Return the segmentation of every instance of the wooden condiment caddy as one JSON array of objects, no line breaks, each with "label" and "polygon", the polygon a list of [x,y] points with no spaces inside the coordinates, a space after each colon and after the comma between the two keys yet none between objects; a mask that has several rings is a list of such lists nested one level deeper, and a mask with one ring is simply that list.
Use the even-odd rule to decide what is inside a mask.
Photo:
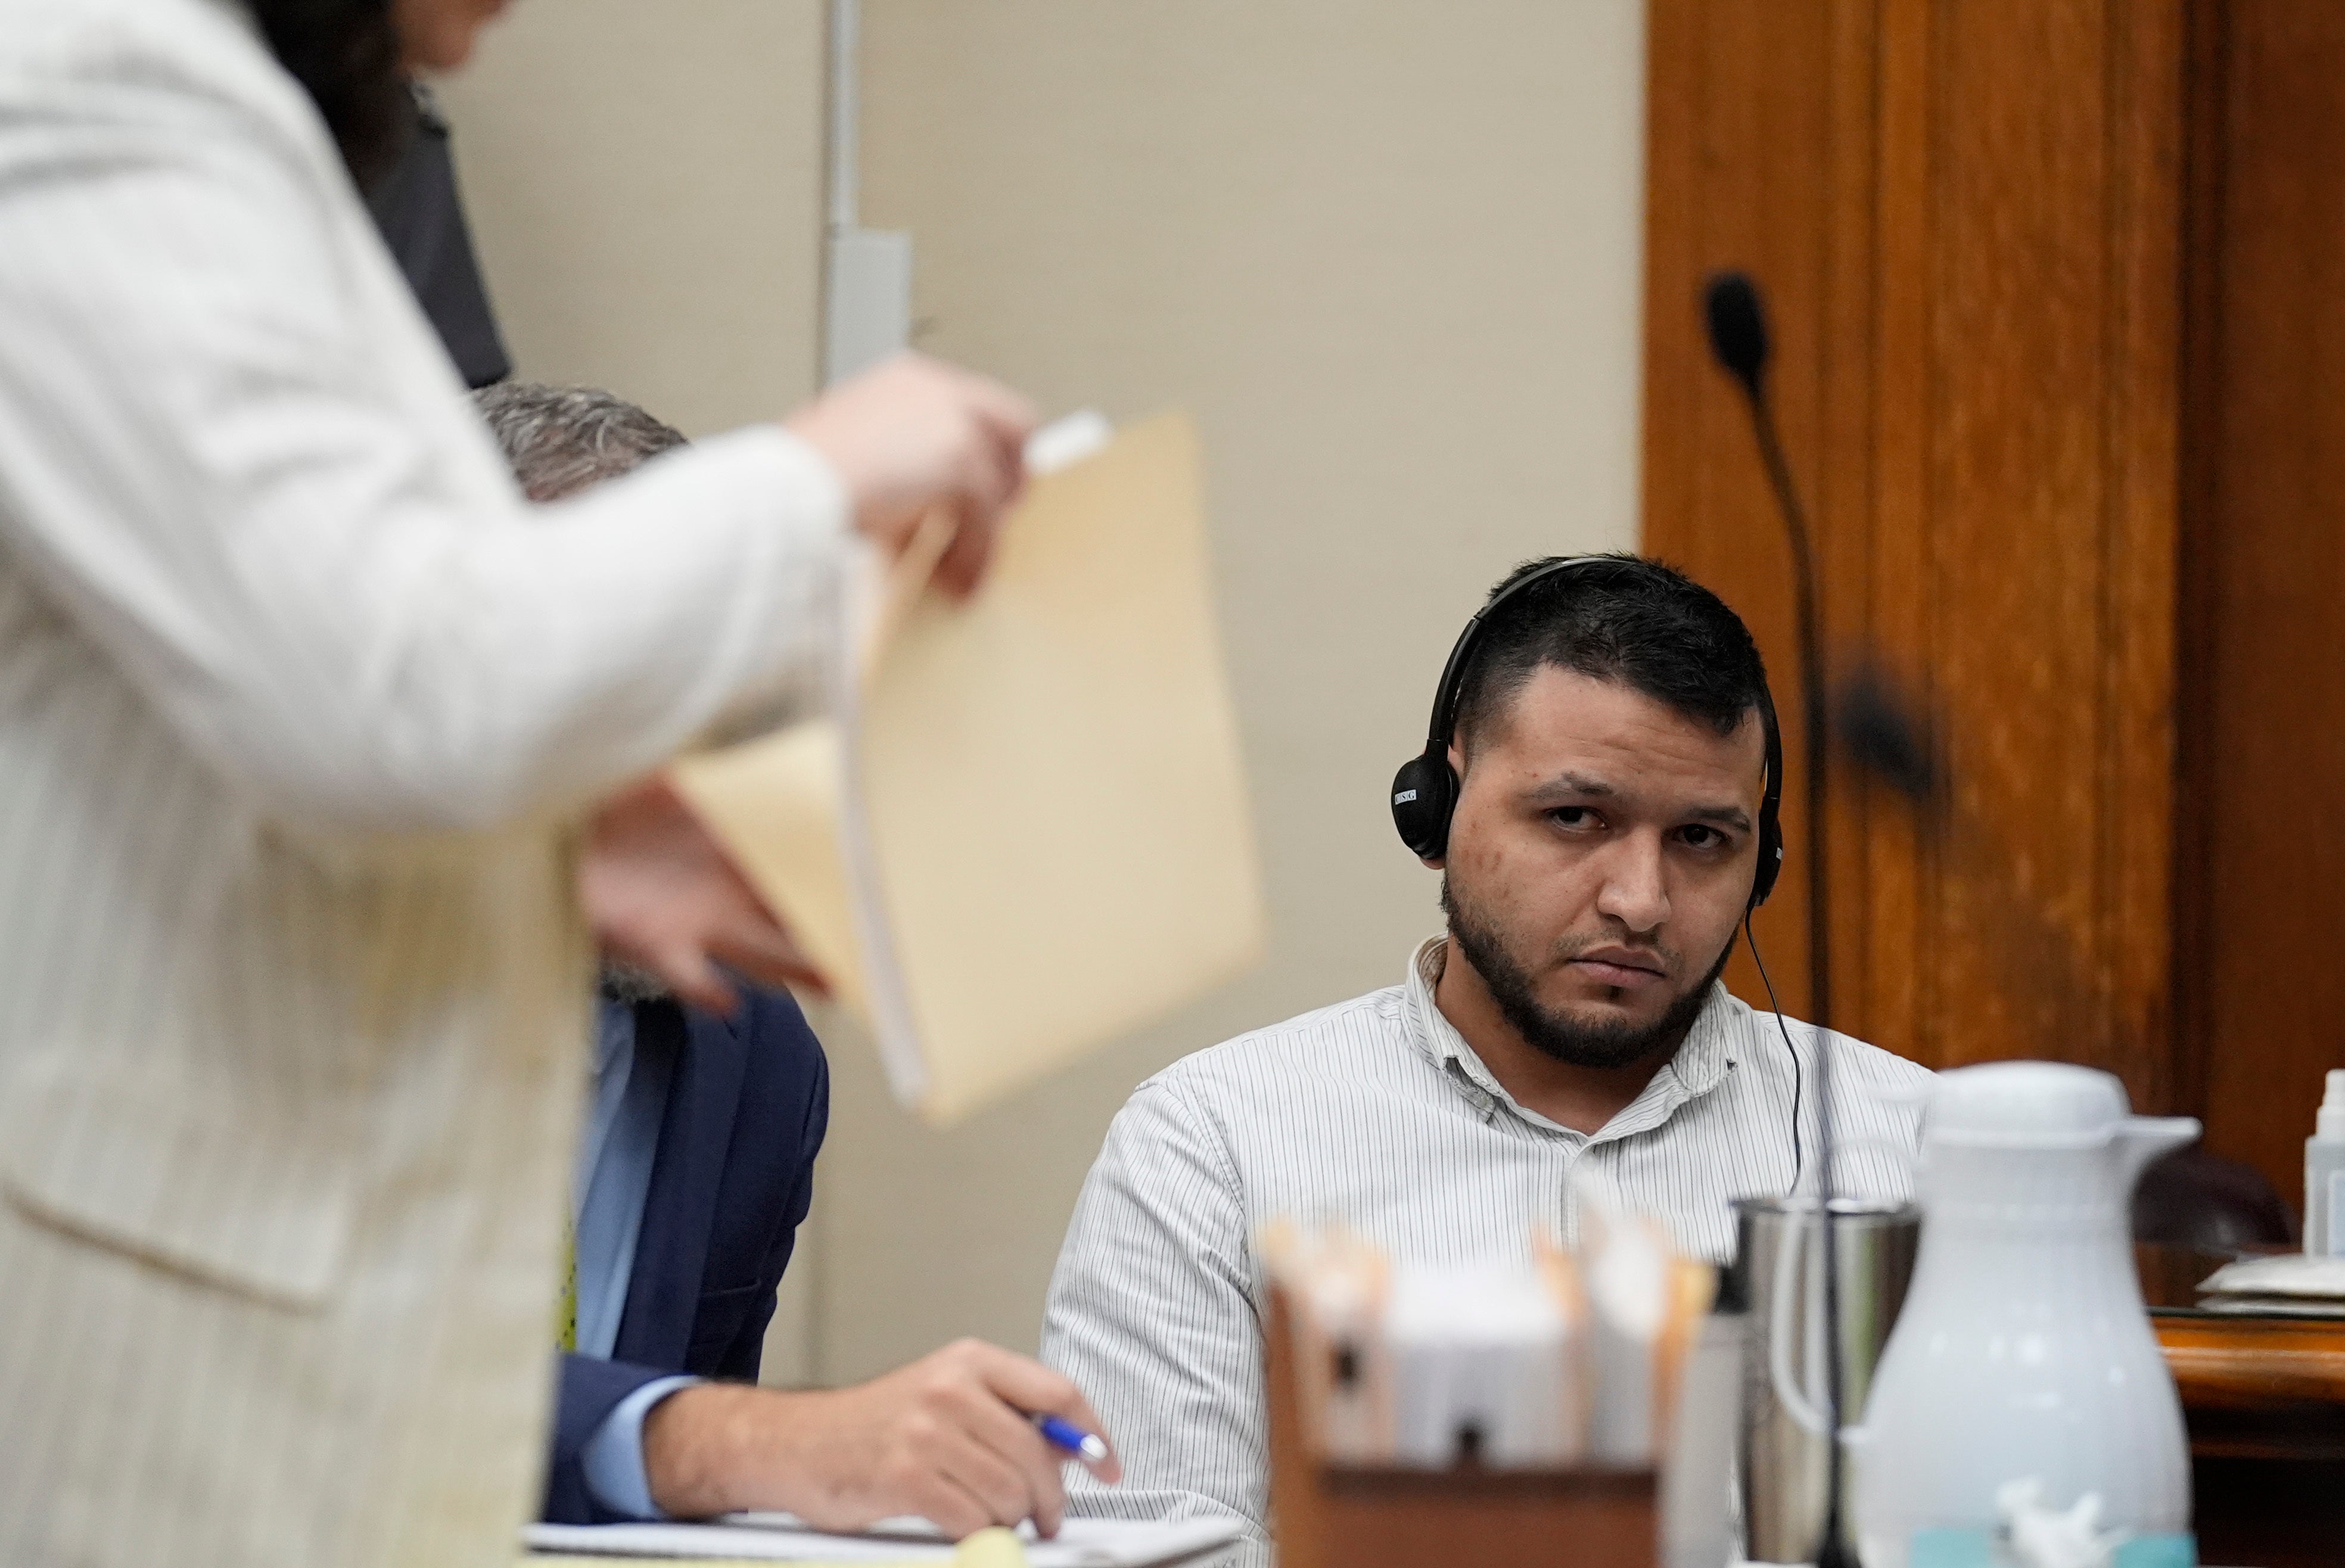
[{"label": "wooden condiment caddy", "polygon": [[1282,1568],[1653,1568],[1658,1561],[1657,1485],[1653,1470],[1498,1470],[1467,1464],[1445,1470],[1334,1465],[1324,1462],[1307,1429],[1296,1361],[1296,1340],[1284,1290],[1272,1284],[1265,1335],[1265,1366],[1270,1421],[1273,1520]]}]

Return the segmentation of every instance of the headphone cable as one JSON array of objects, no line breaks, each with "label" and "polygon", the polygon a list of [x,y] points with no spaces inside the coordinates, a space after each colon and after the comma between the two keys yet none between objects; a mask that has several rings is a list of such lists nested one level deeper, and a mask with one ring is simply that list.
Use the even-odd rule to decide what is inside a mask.
[{"label": "headphone cable", "polygon": [[1766,990],[1794,1076],[1792,1124],[1794,1167],[1792,1180],[1787,1197],[1795,1196],[1803,1172],[1803,1143],[1801,1124],[1803,1087],[1802,1067],[1784,1021],[1781,1007],[1756,943],[1751,923],[1751,911],[1747,908],[1742,925],[1746,943]]}]

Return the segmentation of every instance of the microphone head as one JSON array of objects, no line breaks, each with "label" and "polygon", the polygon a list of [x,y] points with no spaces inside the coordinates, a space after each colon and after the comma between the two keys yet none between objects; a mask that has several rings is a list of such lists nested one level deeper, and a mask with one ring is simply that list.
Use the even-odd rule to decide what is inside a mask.
[{"label": "microphone head", "polygon": [[1763,305],[1756,285],[1748,274],[1737,269],[1714,273],[1706,284],[1704,308],[1711,349],[1719,364],[1740,380],[1752,400],[1761,399],[1770,345]]},{"label": "microphone head", "polygon": [[1936,760],[1936,749],[1927,721],[1916,718],[1884,674],[1865,665],[1842,683],[1833,707],[1832,734],[1850,762],[1925,812],[1940,804],[1945,780]]}]

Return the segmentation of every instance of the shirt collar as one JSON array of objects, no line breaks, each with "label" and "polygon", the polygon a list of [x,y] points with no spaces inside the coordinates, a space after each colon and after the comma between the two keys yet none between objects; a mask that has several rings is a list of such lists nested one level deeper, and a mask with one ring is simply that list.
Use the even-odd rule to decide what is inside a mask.
[{"label": "shirt collar", "polygon": [[1447,957],[1447,936],[1436,936],[1423,941],[1412,953],[1405,985],[1411,1044],[1474,1100],[1487,1119],[1502,1106],[1520,1119],[1566,1136],[1591,1142],[1610,1142],[1663,1125],[1680,1106],[1716,1088],[1733,1065],[1730,1048],[1730,1018],[1736,1003],[1721,984],[1717,984],[1675,1056],[1654,1077],[1639,1097],[1592,1136],[1578,1132],[1521,1105],[1508,1093],[1437,1006],[1434,993]]}]

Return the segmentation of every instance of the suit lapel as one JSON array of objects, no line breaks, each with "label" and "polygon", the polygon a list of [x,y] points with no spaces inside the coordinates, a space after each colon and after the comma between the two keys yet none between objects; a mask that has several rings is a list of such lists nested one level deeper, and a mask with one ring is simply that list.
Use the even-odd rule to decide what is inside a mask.
[{"label": "suit lapel", "polygon": [[656,1001],[635,1005],[636,1048],[672,1051],[675,1057],[620,1330],[614,1349],[614,1359],[663,1367],[684,1367],[705,1275],[714,1218],[745,1069],[746,1049],[732,1029],[718,1017],[685,1014],[675,1002]]}]

